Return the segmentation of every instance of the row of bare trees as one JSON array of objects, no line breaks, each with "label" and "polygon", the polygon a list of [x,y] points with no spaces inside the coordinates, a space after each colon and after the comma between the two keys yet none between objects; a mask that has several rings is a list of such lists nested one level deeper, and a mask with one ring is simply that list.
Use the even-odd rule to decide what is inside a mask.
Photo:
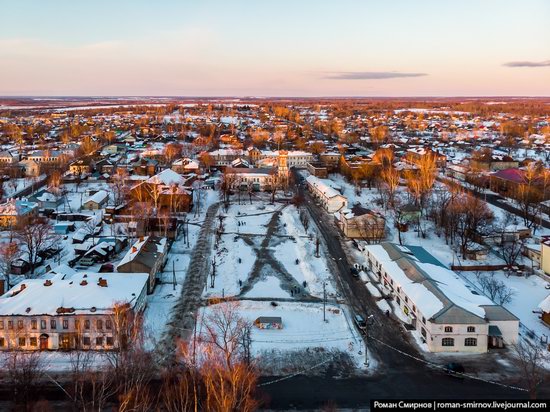
[{"label": "row of bare trees", "polygon": [[100,354],[82,349],[81,330],[75,334],[76,349],[69,354],[70,360],[69,378],[62,382],[56,382],[47,372],[45,363],[40,352],[13,351],[3,355],[3,376],[6,382],[13,390],[13,401],[22,408],[30,411],[37,401],[37,390],[43,387],[44,380],[54,381],[74,410],[85,411],[115,410],[120,411],[192,411],[205,410],[217,412],[234,411],[253,412],[260,404],[257,392],[258,374],[250,355],[250,334],[251,324],[240,316],[237,302],[227,302],[213,307],[200,320],[200,331],[196,331],[191,342],[178,342],[175,356],[148,351],[145,346],[145,335],[142,315],[134,313],[127,304],[121,303],[114,306],[112,317],[112,328],[116,349]]}]

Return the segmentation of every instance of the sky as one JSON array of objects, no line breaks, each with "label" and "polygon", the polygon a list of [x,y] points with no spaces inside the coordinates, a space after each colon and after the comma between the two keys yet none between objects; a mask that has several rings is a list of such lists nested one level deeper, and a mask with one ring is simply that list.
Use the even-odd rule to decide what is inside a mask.
[{"label": "sky", "polygon": [[9,96],[405,96],[550,96],[550,1],[544,0],[335,0],[331,1],[317,0],[85,0],[0,0],[0,95]]}]

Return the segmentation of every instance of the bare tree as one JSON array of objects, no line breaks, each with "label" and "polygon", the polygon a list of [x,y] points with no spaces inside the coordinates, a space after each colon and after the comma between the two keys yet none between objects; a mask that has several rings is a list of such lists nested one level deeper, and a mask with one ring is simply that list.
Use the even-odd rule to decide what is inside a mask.
[{"label": "bare tree", "polygon": [[0,245],[0,272],[4,277],[6,281],[7,290],[11,285],[10,281],[10,277],[12,269],[12,265],[21,255],[19,244],[15,242],[9,243],[4,243]]},{"label": "bare tree", "polygon": [[515,294],[515,292],[510,288],[502,281],[496,278],[494,273],[489,274],[479,274],[478,278],[478,282],[483,292],[492,300],[501,305],[503,305],[511,302]]},{"label": "bare tree", "polygon": [[543,347],[539,345],[533,344],[524,340],[518,342],[514,347],[515,354],[517,355],[516,362],[520,370],[522,379],[525,383],[531,399],[536,399],[538,390],[548,377],[548,371],[544,368],[544,364],[548,361],[548,357],[547,353]]},{"label": "bare tree", "polygon": [[16,236],[22,245],[27,253],[31,270],[30,274],[33,275],[37,265],[39,257],[39,253],[50,248],[57,243],[59,236],[54,233],[50,224],[46,221],[36,218],[34,219],[30,219],[29,222],[17,230]]},{"label": "bare tree", "polygon": [[34,399],[34,391],[40,380],[43,376],[45,371],[40,352],[36,351],[28,351],[14,350],[5,354],[3,365],[3,369],[5,373],[7,384],[13,388],[14,403],[24,405],[26,409]]}]

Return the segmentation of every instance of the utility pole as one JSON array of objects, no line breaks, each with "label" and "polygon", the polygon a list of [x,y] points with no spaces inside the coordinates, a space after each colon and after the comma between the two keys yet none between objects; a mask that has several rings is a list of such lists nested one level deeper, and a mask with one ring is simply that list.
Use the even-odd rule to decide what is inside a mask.
[{"label": "utility pole", "polygon": [[212,266],[211,283],[211,288],[214,288],[216,273],[216,266],[215,257],[212,261]]},{"label": "utility pole", "polygon": [[319,242],[319,237],[317,234],[316,241],[316,248],[315,257],[319,258],[320,257],[319,250],[320,240]]},{"label": "utility pole", "polygon": [[327,281],[323,282],[323,319],[325,323],[326,321],[326,282]]},{"label": "utility pole", "polygon": [[172,267],[173,265],[173,289],[175,292],[176,288],[176,282],[175,267],[175,263],[173,259],[172,263],[173,263]]}]

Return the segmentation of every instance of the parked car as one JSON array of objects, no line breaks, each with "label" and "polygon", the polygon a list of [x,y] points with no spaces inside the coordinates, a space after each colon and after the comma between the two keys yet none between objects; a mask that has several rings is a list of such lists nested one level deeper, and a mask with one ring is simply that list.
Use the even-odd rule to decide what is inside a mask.
[{"label": "parked car", "polygon": [[452,362],[447,364],[446,364],[444,368],[446,374],[450,375],[459,379],[464,379],[463,373],[464,374],[465,373],[465,369],[463,365],[457,362]]},{"label": "parked car", "polygon": [[360,315],[357,315],[357,313],[354,317],[354,321],[358,328],[363,331],[364,330],[366,330],[367,324],[365,319]]},{"label": "parked car", "polygon": [[95,262],[93,258],[85,256],[86,257],[81,258],[79,262],[78,263],[83,266],[91,266],[95,264]]}]

